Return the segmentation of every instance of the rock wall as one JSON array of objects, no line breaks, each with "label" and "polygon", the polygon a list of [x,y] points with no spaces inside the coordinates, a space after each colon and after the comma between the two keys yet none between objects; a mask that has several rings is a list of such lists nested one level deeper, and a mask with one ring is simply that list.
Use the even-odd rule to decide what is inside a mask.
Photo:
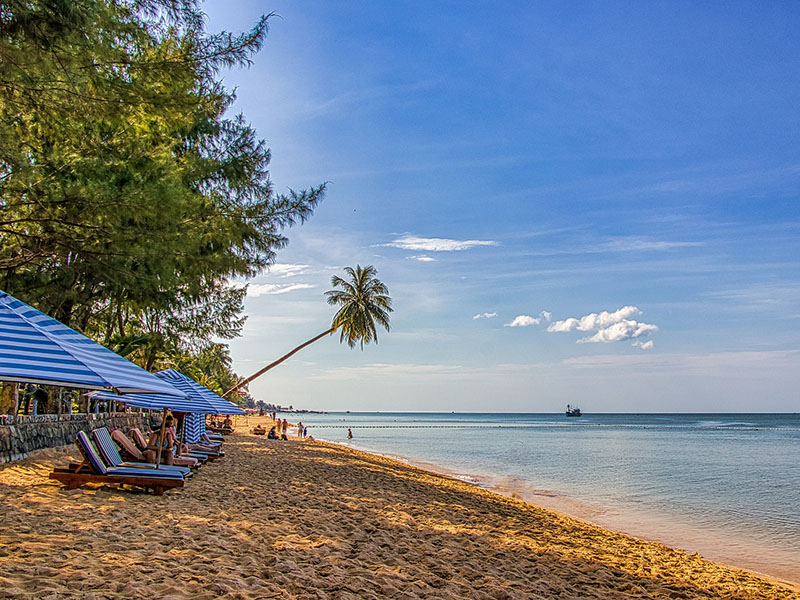
[{"label": "rock wall", "polygon": [[42,448],[54,447],[72,444],[78,431],[90,431],[98,427],[119,428],[142,427],[143,418],[141,414],[119,413],[46,415],[14,416],[0,415],[0,464],[26,458],[31,451]]}]

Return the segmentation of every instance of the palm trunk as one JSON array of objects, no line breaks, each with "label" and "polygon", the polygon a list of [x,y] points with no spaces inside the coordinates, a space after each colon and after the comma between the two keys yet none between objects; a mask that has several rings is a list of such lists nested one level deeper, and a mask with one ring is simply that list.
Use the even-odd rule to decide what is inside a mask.
[{"label": "palm trunk", "polygon": [[331,334],[336,328],[331,328],[298,346],[275,361],[266,366],[249,377],[241,381],[235,386],[221,396],[226,397],[274,367],[280,364],[307,346],[327,335]]}]

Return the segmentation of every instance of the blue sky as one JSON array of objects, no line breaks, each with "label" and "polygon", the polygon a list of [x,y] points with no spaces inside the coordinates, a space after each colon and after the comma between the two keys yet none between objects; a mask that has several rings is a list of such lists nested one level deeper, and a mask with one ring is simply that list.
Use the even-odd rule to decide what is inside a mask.
[{"label": "blue sky", "polygon": [[324,410],[421,410],[557,412],[570,402],[589,412],[799,411],[800,404],[800,117],[800,39],[796,34],[800,6],[792,3],[562,3],[227,1],[205,2],[209,30],[246,30],[263,12],[276,12],[265,46],[250,69],[224,73],[225,84],[238,89],[237,105],[273,150],[272,177],[279,191],[330,181],[329,193],[309,222],[288,232],[290,243],[271,270],[251,281],[246,307],[249,318],[243,337],[231,343],[236,370],[245,376],[328,327],[333,312],[323,299],[332,275],[348,265],[374,264],[394,299],[392,331],[362,351],[349,349],[334,338],[321,340],[250,385],[256,398]]}]

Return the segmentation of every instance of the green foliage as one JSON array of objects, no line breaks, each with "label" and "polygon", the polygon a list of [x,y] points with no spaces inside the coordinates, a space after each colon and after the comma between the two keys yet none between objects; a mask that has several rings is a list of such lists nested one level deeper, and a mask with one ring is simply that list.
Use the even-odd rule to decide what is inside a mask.
[{"label": "green foliage", "polygon": [[11,0],[0,5],[0,287],[64,322],[125,351],[148,368],[170,357],[205,351],[214,339],[230,339],[240,333],[243,292],[229,285],[232,278],[252,276],[274,261],[276,252],[287,244],[283,230],[308,218],[324,194],[325,185],[276,195],[269,174],[270,151],[242,115],[225,116],[235,97],[215,79],[220,68],[248,65],[267,33],[269,14],[245,34],[207,34],[197,0]]},{"label": "green foliage", "polygon": [[389,312],[393,311],[387,287],[376,278],[377,270],[371,265],[363,268],[357,265],[356,269],[346,266],[345,271],[349,276],[349,281],[337,276],[332,276],[331,283],[335,289],[326,292],[328,304],[342,306],[332,320],[332,330],[340,330],[340,341],[346,341],[352,349],[358,342],[362,347],[374,340],[377,344],[376,322],[389,331]]}]

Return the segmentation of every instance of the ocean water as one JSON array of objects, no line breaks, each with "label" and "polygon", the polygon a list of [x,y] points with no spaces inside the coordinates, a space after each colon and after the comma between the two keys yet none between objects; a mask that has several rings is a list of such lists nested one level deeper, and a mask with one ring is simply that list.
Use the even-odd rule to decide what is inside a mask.
[{"label": "ocean water", "polygon": [[[329,413],[297,415],[313,436],[396,457],[618,530],[701,554],[710,559],[800,582],[800,414],[600,414],[568,419],[564,414],[390,413]],[[353,440],[347,441],[347,428],[353,430]]]}]

